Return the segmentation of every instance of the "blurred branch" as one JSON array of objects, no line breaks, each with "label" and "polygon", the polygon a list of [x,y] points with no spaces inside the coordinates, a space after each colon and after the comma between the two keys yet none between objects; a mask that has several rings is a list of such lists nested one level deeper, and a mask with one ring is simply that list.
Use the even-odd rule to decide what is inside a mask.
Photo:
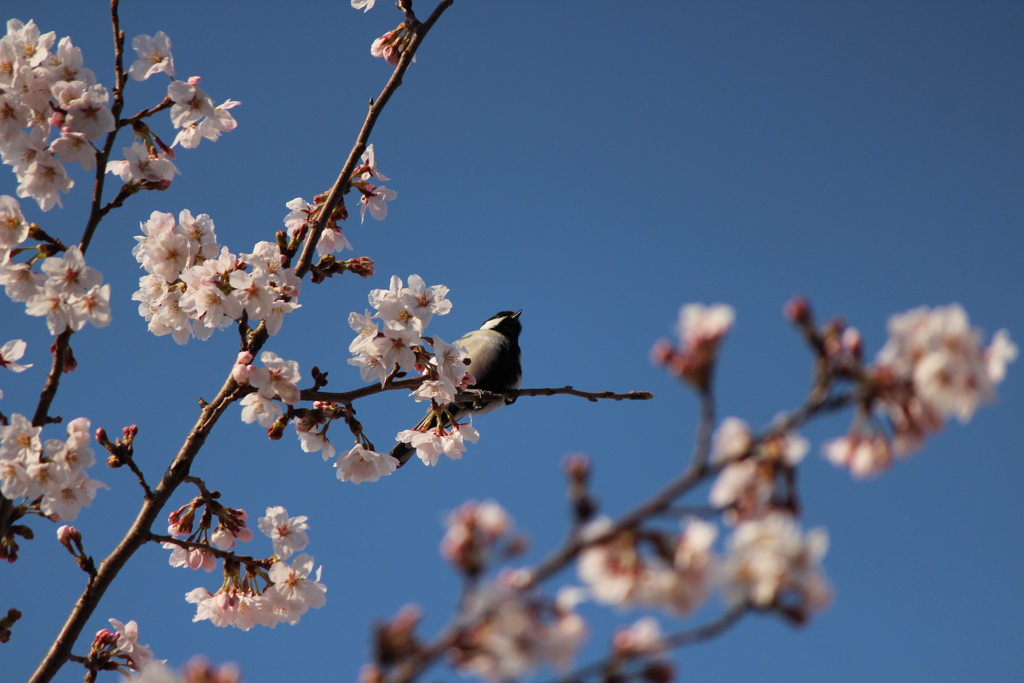
[{"label": "blurred branch", "polygon": [[577,669],[548,683],[579,683],[589,677],[604,674],[611,671],[616,664],[623,664],[633,660],[711,639],[727,631],[752,609],[747,604],[740,604],[726,612],[717,619],[697,628],[689,629],[666,635],[661,638],[659,645],[650,647],[650,652],[644,652],[629,658],[613,655]]},{"label": "blurred branch", "polygon": [[[531,589],[551,577],[576,558],[585,547],[605,542],[621,532],[631,529],[643,521],[669,508],[675,499],[689,491],[715,470],[707,466],[715,417],[715,402],[711,390],[701,392],[701,416],[690,464],[679,477],[653,496],[613,522],[606,532],[584,538],[577,527],[563,545],[538,564],[523,581],[517,583],[516,589],[522,592]],[[396,667],[385,679],[386,683],[407,683],[413,680],[456,642],[462,632],[490,613],[494,606],[475,610],[471,618],[461,616],[443,630],[432,643],[418,650]],[[724,629],[731,625],[730,621],[716,628]],[[714,626],[708,625],[709,633]]]}]

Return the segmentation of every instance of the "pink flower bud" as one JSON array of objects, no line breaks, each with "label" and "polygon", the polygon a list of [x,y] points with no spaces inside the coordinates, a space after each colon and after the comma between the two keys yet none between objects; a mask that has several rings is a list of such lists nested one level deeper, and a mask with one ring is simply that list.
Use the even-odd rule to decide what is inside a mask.
[{"label": "pink flower bud", "polygon": [[567,475],[574,479],[580,480],[584,479],[588,476],[591,464],[588,456],[582,453],[569,453],[563,459],[562,466]]},{"label": "pink flower bud", "polygon": [[57,533],[58,540],[60,544],[70,548],[70,543],[81,540],[80,532],[74,527],[69,525],[63,525],[58,528]]},{"label": "pink flower bud", "polygon": [[116,644],[117,640],[117,634],[112,632],[105,628],[99,631],[95,634],[93,644],[102,647]]},{"label": "pink flower bud", "polygon": [[61,127],[63,124],[65,116],[63,112],[58,111],[54,111],[50,119],[50,126]]},{"label": "pink flower bud", "polygon": [[187,84],[194,86],[199,84],[202,80],[200,76],[192,76],[187,79]]},{"label": "pink flower bud", "polygon": [[373,260],[368,257],[363,256],[348,260],[344,262],[344,266],[348,271],[365,278],[375,275],[375,265]]},{"label": "pink flower bud", "polygon": [[794,323],[805,323],[809,321],[811,313],[809,304],[804,297],[797,295],[788,301],[784,307],[784,314],[787,319]]},{"label": "pink flower bud", "polygon": [[239,363],[234,365],[232,369],[232,378],[239,384],[246,384],[248,383],[252,367],[251,365],[243,364]]}]

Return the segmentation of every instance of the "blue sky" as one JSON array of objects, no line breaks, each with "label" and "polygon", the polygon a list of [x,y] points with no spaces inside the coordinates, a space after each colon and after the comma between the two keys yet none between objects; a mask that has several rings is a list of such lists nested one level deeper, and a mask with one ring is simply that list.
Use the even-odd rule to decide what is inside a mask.
[{"label": "blue sky", "polygon": [[[802,292],[823,319],[838,315],[862,331],[869,355],[884,343],[887,316],[921,305],[962,304],[987,337],[1004,326],[1019,343],[1024,339],[1024,126],[1024,8],[1016,2],[595,2],[456,3],[434,29],[371,137],[389,186],[399,192],[386,221],[345,226],[356,253],[376,260],[378,276],[368,282],[345,276],[303,289],[300,309],[266,348],[331,373],[331,390],[359,386],[358,373],[347,365],[348,312],[365,309],[367,291],[414,272],[449,287],[454,311],[430,324],[445,339],[455,338],[499,310],[523,308],[524,386],[655,392],[651,402],[594,404],[565,396],[529,398],[478,421],[482,441],[461,461],[408,467],[378,484],[342,485],[317,455],[302,453],[292,433],[273,444],[230,409],[192,471],[254,517],[271,504],[311,518],[311,552],[323,566],[329,602],[294,626],[244,632],[193,623],[184,592],[219,585],[219,576],[172,570],[156,545],[138,552],[84,632],[100,629],[109,617],[139,620],[142,641],[175,666],[197,653],[240,663],[249,682],[354,677],[367,656],[369,625],[413,601],[425,608],[425,635],[444,625],[458,597],[458,581],[436,553],[445,513],[469,498],[499,500],[533,540],[529,563],[556,546],[568,527],[559,462],[566,452],[587,452],[595,463],[594,488],[606,513],[622,513],[684,467],[696,424],[696,401],[646,359],[652,342],[670,333],[681,303],[727,301],[738,313],[718,370],[719,412],[759,425],[800,403],[810,378],[810,356],[780,314],[785,300]],[[137,460],[152,482],[158,478],[195,419],[197,398],[214,396],[237,351],[231,331],[183,347],[149,334],[131,299],[140,272],[130,253],[139,224],[154,210],[211,214],[221,242],[237,253],[280,230],[286,201],[328,189],[389,69],[369,55],[369,43],[401,18],[387,2],[364,15],[339,2],[175,5],[125,2],[121,22],[129,38],[162,30],[172,37],[179,78],[198,74],[214,100],[237,99],[238,130],[177,157],[182,172],[169,192],[138,194],[104,221],[88,255],[113,287],[114,324],[73,337],[79,371],[65,377],[54,411],[69,419],[83,414],[110,431],[138,423]],[[997,404],[980,410],[967,427],[952,423],[919,453],[876,480],[858,483],[820,458],[820,443],[846,431],[849,414],[814,423],[803,432],[814,444],[800,475],[806,526],[827,526],[832,544],[824,565],[835,587],[835,603],[802,630],[765,617],[752,617],[718,640],[676,654],[682,679],[709,681],[1024,681],[1024,524],[1021,520],[1024,387],[1019,364],[1011,367]],[[0,609],[16,604],[24,613],[0,659],[13,681],[28,677],[84,583],[47,522],[34,521],[37,536],[0,580]],[[110,84],[109,28],[103,3],[37,3],[18,17],[72,38],[102,82]],[[96,559],[108,553],[134,516],[141,495],[129,472],[96,468],[91,475],[111,485],[75,523]],[[46,325],[0,300],[3,338],[25,338],[33,370],[0,376],[3,413],[30,413],[48,366]],[[419,419],[420,405],[391,394],[358,402],[359,417],[379,446]],[[29,218],[70,242],[82,233],[87,179],[81,173],[63,208],[43,214],[25,204]],[[642,616],[587,608],[594,630],[581,662],[600,654],[614,627]],[[152,105],[165,94],[160,78],[129,86],[127,113]],[[666,629],[684,628],[714,614],[716,604],[693,620],[661,619]],[[82,671],[68,665],[58,680],[80,680]],[[269,555],[270,545],[257,539],[246,551]],[[16,179],[6,175],[0,193],[14,194]],[[173,138],[164,114],[153,128]],[[567,571],[552,586],[576,581]],[[175,505],[194,495],[182,487]]]}]

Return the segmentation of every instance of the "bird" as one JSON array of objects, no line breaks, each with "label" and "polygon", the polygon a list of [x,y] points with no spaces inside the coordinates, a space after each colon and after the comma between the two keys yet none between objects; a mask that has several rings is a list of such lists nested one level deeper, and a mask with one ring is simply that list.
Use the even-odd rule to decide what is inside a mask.
[{"label": "bird", "polygon": [[[503,393],[520,388],[522,376],[521,353],[518,340],[522,329],[519,319],[521,310],[515,312],[502,311],[490,317],[479,328],[464,335],[455,342],[466,347],[468,363],[467,369],[477,381],[469,389],[496,393]],[[481,405],[477,404],[469,406],[452,403],[445,407],[457,421],[469,414],[484,414],[497,408],[505,402],[500,398]],[[410,459],[415,449],[408,443],[400,442],[391,450],[391,456],[397,458],[401,467]],[[433,413],[429,411],[414,429],[422,431],[429,428]],[[447,415],[442,416],[442,426],[448,426],[450,422]]]}]

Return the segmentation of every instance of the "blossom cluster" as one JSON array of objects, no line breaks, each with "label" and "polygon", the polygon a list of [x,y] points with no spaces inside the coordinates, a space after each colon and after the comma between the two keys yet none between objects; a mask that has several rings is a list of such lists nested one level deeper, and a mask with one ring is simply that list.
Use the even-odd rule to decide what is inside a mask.
[{"label": "blossom cluster", "polygon": [[[447,343],[437,335],[424,337],[424,331],[434,315],[444,315],[450,311],[452,304],[446,297],[449,289],[442,285],[426,286],[422,278],[414,274],[409,277],[407,288],[398,276],[392,276],[389,290],[378,289],[370,292],[369,303],[377,312],[351,313],[348,322],[357,335],[348,348],[354,357],[347,362],[360,368],[363,381],[380,381],[383,387],[393,369],[421,372],[426,378],[412,394],[416,401],[430,401],[431,408],[427,416],[415,429],[400,431],[395,440],[410,445],[424,464],[435,465],[442,454],[454,460],[460,459],[466,447],[465,441],[477,442],[480,434],[468,423],[459,423],[449,408],[456,395],[477,382],[467,368],[468,351],[460,342]],[[423,341],[430,343],[432,351],[426,352]]]},{"label": "blossom cluster", "polygon": [[[319,582],[322,568],[314,569],[314,559],[305,553],[298,555],[290,565],[285,560],[308,545],[306,516],[289,517],[284,507],[267,507],[266,516],[258,519],[258,528],[273,542],[274,556],[265,560],[236,557],[236,561],[224,564],[224,580],[218,592],[212,593],[200,586],[186,594],[186,600],[198,606],[193,621],[210,620],[215,626],[233,626],[246,631],[259,624],[273,628],[280,622],[295,624],[310,607],[319,608],[326,603],[326,587]],[[169,518],[169,533],[176,538],[187,537],[187,541],[166,543],[163,547],[172,549],[170,560],[172,566],[211,571],[216,565],[215,547],[224,552],[238,541],[250,541],[253,535],[246,525],[244,511],[221,506],[211,499],[197,498],[187,505],[172,512]],[[211,515],[218,520],[217,528],[210,532],[208,519]],[[200,529],[193,528],[198,513]],[[208,513],[200,513],[205,505]]]},{"label": "blossom cluster", "polygon": [[896,458],[904,457],[919,449],[927,438],[941,430],[947,420],[955,417],[961,424],[969,421],[980,404],[995,401],[997,385],[1005,378],[1007,365],[1018,357],[1018,349],[1005,329],[997,331],[987,347],[982,344],[982,331],[972,327],[964,309],[956,303],[934,308],[922,307],[891,316],[888,323],[888,339],[871,364],[862,364],[860,334],[855,328],[834,323],[823,332],[823,349],[829,362],[854,378],[863,397],[847,435],[825,442],[823,455],[835,465],[847,468],[857,478],[876,476],[890,467]]},{"label": "blossom cluster", "polygon": [[98,488],[110,488],[101,482],[89,478],[85,470],[95,464],[95,453],[89,446],[91,440],[90,421],[82,416],[67,423],[67,440],[53,439],[41,440],[42,427],[33,426],[25,416],[15,413],[10,418],[8,426],[0,426],[0,493],[10,501],[23,499],[54,521],[73,520],[78,516],[81,506],[90,506]]},{"label": "blossom cluster", "polygon": [[709,306],[698,304],[687,304],[681,307],[677,328],[679,347],[664,339],[658,341],[651,352],[652,361],[665,367],[676,376],[689,382],[702,391],[708,389],[712,370],[721,344],[735,319],[734,309],[726,304],[716,304]]},{"label": "blossom cluster", "polygon": [[[55,32],[42,33],[32,20],[27,23],[11,18],[7,23],[7,34],[0,41],[0,154],[5,164],[12,166],[19,182],[17,196],[34,198],[43,212],[61,204],[60,192],[67,193],[74,184],[65,168],[64,163],[79,163],[85,171],[95,168],[97,151],[90,142],[115,129],[115,119],[109,107],[110,96],[107,89],[96,81],[94,73],[83,65],[82,51],[67,36],[57,42]],[[50,141],[51,131],[56,126],[60,136]]]},{"label": "blossom cluster", "polygon": [[112,664],[119,672],[127,674],[129,669],[138,673],[153,662],[153,654],[149,647],[139,643],[138,624],[133,620],[126,624],[112,617],[109,621],[114,631],[104,628],[97,632],[91,645],[90,651],[85,663],[97,670],[104,670]]},{"label": "blossom cluster", "polygon": [[[110,305],[110,285],[102,285],[103,276],[99,271],[86,265],[84,256],[77,246],[68,247],[62,254],[40,259],[45,249],[26,248],[21,246],[29,236],[30,229],[15,198],[3,194],[0,198],[0,285],[4,285],[7,296],[15,302],[24,302],[28,316],[46,317],[48,328],[51,334],[58,335],[69,329],[77,332],[89,322],[97,327],[106,327],[111,321]],[[23,262],[14,262],[15,255],[25,251],[33,252],[34,256]],[[47,243],[45,253],[52,253],[57,248]],[[39,261],[41,273],[32,268]]]},{"label": "blossom cluster", "polygon": [[[661,541],[661,546],[682,548],[689,542],[686,560],[702,570],[688,574],[680,567],[680,549],[676,550],[671,567],[656,551],[642,553],[639,534],[625,530],[586,550],[580,557],[580,573],[597,599],[610,604],[656,606],[686,614],[702,603],[713,586],[721,589],[730,603],[776,609],[799,622],[828,603],[831,589],[819,566],[827,545],[827,533],[819,528],[804,534],[795,516],[794,470],[809,450],[808,440],[783,426],[757,436],[745,421],[732,417],[723,420],[713,435],[708,471],[718,475],[708,494],[711,506],[720,513],[725,524],[734,527],[725,541],[725,554],[718,558],[710,550],[718,531],[707,522],[691,521],[677,540]],[[690,304],[681,307],[678,325],[679,346],[663,339],[652,350],[652,360],[703,392],[708,391],[719,347],[736,318],[731,306]],[[591,533],[606,533],[599,528]]]},{"label": "blossom cluster", "polygon": [[[658,548],[652,546],[647,553],[644,547],[656,537],[640,535],[631,531],[617,533],[602,541],[589,544],[580,554],[577,567],[579,577],[584,582],[591,598],[600,603],[622,607],[653,607],[666,609],[677,614],[689,614],[705,601],[713,584],[715,562],[711,548],[717,536],[717,530],[712,524],[698,520],[689,520],[680,534],[659,536]],[[603,517],[589,523],[584,530],[584,539],[597,540],[613,531],[613,521]],[[670,554],[663,554],[660,549],[671,550]]]},{"label": "blossom cluster", "polygon": [[251,320],[265,320],[268,333],[274,336],[280,329],[284,316],[300,306],[296,301],[301,284],[293,269],[284,267],[285,259],[276,243],[257,242],[252,253],[235,256],[225,247],[218,247],[213,221],[206,213],[195,217],[187,210],[183,210],[176,221],[174,215],[155,211],[141,226],[142,233],[132,253],[148,274],[139,279],[140,287],[132,298],[140,302],[139,313],[148,321],[150,331],[159,336],[170,334],[178,344],[186,344],[192,335],[204,341],[216,330],[229,326],[244,314]]},{"label": "blossom cluster", "polygon": [[[86,171],[93,169],[98,161],[94,141],[117,129],[109,90],[98,82],[93,71],[85,67],[81,49],[74,46],[70,36],[57,41],[55,32],[42,33],[34,21],[9,20],[6,35],[0,39],[0,155],[5,164],[12,166],[18,181],[17,196],[34,199],[44,212],[62,204],[60,194],[69,192],[74,184],[64,164],[78,163]],[[172,82],[168,89],[173,126],[182,129],[174,143],[194,148],[203,136],[212,140],[237,126],[228,110],[239,103],[229,100],[218,107],[197,87],[198,77]],[[141,188],[166,189],[177,169],[168,157],[174,156],[172,150],[143,127],[136,131],[142,140],[124,149],[125,159],[108,162],[106,170]],[[169,39],[162,32],[153,37],[142,35],[132,41],[139,58],[128,72],[136,80],[144,80],[155,73],[175,74]]]},{"label": "blossom cluster", "polygon": [[569,668],[588,635],[587,623],[575,610],[575,601],[560,594],[555,601],[534,593],[525,594],[515,588],[518,578],[514,572],[498,576],[496,581],[469,595],[464,608],[464,615],[473,625],[460,631],[448,653],[449,659],[460,673],[479,677],[496,682],[518,680],[540,666],[551,666],[564,670]]},{"label": "blossom cluster", "polygon": [[514,525],[510,516],[500,505],[493,501],[478,502],[470,500],[465,503],[451,513],[447,520],[447,530],[440,544],[440,552],[443,558],[468,576],[472,577],[481,573],[488,565],[491,557],[501,541],[510,541],[505,550],[506,556],[516,552],[522,544],[521,540],[509,538]]},{"label": "blossom cluster", "polygon": [[726,540],[726,553],[720,558],[712,549],[719,532],[713,524],[695,519],[685,523],[681,532],[676,535],[650,530],[640,533],[630,530],[615,531],[610,520],[602,517],[586,526],[584,538],[594,539],[579,555],[578,574],[594,601],[623,608],[656,608],[682,615],[689,614],[706,602],[713,589],[720,589],[733,607],[749,605],[778,609],[791,618],[803,621],[814,611],[826,606],[830,598],[829,584],[819,565],[827,546],[827,533],[819,528],[804,534],[792,514],[780,509],[773,509],[762,516],[741,520]]},{"label": "blossom cluster", "polygon": [[[398,193],[383,186],[377,186],[371,183],[370,179],[390,180],[379,171],[373,144],[369,144],[361,156],[360,165],[353,170],[351,186],[360,192],[360,207],[361,221],[364,221],[367,210],[375,220],[383,220],[388,214],[387,202],[396,199]],[[296,244],[304,238],[322,207],[317,203],[311,203],[300,196],[286,203],[289,212],[284,218],[284,223],[291,242]],[[325,226],[315,247],[320,256],[329,255],[353,248],[343,232],[338,220],[330,220]],[[336,212],[335,218],[343,219],[348,217],[345,211]],[[352,271],[361,273],[357,265],[353,264]],[[322,194],[314,198],[319,202],[325,198]]]},{"label": "blossom cluster", "polygon": [[136,683],[242,683],[241,670],[234,663],[229,663],[218,666],[212,664],[200,656],[189,661],[180,674],[168,668],[164,661],[158,660],[147,664],[133,680]]}]

